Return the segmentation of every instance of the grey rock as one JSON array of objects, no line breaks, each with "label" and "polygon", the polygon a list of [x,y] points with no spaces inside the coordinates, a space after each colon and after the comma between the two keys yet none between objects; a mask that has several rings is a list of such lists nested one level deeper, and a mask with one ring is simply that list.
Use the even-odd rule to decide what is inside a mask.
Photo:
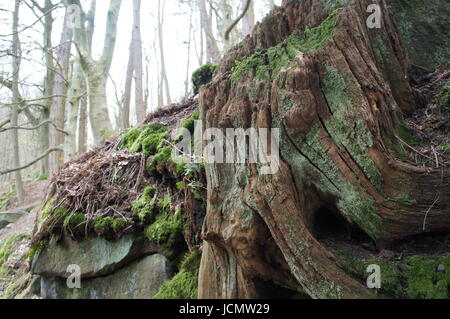
[{"label": "grey rock", "polygon": [[8,212],[0,213],[0,229],[2,229],[4,228],[10,224],[14,223],[17,221],[27,213],[26,211],[20,210],[15,210]]},{"label": "grey rock", "polygon": [[81,278],[89,278],[108,275],[120,268],[124,265],[135,260],[140,257],[158,252],[156,245],[150,242],[145,238],[132,235],[127,235],[116,241],[108,241],[102,238],[96,237],[89,238],[81,242],[71,242],[64,245],[56,242],[56,240],[51,240],[49,244],[32,262],[32,273],[46,277],[53,277],[68,278],[71,274],[66,272],[69,265],[79,265],[81,272]]},{"label": "grey rock", "polygon": [[439,264],[437,270],[439,272],[444,272],[445,270],[445,266],[443,264]]},{"label": "grey rock", "polygon": [[156,254],[146,257],[127,266],[108,276],[89,279],[81,280],[81,288],[77,289],[71,289],[67,287],[66,279],[51,277],[43,277],[41,284],[41,296],[45,299],[151,299],[159,290],[161,286],[169,280],[168,261],[165,257],[159,254]]}]

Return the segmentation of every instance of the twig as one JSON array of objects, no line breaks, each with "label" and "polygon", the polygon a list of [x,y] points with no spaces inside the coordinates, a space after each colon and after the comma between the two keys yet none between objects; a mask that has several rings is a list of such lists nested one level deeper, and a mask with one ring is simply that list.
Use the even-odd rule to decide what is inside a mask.
[{"label": "twig", "polygon": [[396,135],[395,135],[398,140],[400,141],[406,146],[418,154],[433,161],[435,161],[435,159],[428,156],[420,152],[414,148],[404,141],[399,137]]},{"label": "twig", "polygon": [[423,225],[423,231],[425,231],[426,227],[426,223],[427,217],[431,210],[435,205],[438,201],[440,197],[440,193],[439,192],[436,196],[434,201],[427,211],[424,218]]}]

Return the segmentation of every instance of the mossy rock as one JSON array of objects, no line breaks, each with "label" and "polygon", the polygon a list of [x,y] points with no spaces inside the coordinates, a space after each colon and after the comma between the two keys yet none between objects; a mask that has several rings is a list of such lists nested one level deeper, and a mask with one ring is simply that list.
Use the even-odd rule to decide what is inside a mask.
[{"label": "mossy rock", "polygon": [[173,278],[167,283],[162,286],[160,290],[152,299],[196,299],[198,295],[198,275],[200,266],[201,256],[200,251],[196,250],[185,257],[180,266],[180,272]]},{"label": "mossy rock", "polygon": [[202,66],[198,69],[192,74],[192,82],[195,94],[198,94],[200,87],[211,82],[214,73],[217,67],[217,65],[209,63]]}]

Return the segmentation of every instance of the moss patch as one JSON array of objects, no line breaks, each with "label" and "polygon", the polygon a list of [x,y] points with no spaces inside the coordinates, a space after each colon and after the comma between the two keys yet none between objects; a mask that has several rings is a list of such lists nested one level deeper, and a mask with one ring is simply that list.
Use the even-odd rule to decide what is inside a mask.
[{"label": "moss patch", "polygon": [[177,211],[176,213],[168,212],[164,211],[156,217],[155,221],[151,225],[146,228],[145,232],[148,239],[158,244],[158,245],[167,255],[172,255],[172,249],[173,245],[177,243],[182,237],[182,233],[184,226],[184,219],[183,215],[181,211]]},{"label": "moss patch", "polygon": [[119,149],[123,150],[127,150],[131,153],[143,152],[145,156],[154,155],[163,144],[165,139],[167,138],[169,134],[165,125],[158,123],[154,123],[147,126],[141,131],[135,128],[132,129],[122,137],[122,139],[119,145]]},{"label": "moss patch", "polygon": [[134,215],[138,217],[141,222],[145,224],[153,217],[154,206],[155,202],[155,196],[156,188],[153,186],[148,186],[144,191],[140,198],[136,202],[132,204],[132,211]]},{"label": "moss patch", "polygon": [[192,75],[192,82],[195,94],[198,94],[200,87],[210,82],[217,67],[217,65],[209,63],[204,65],[195,71]]},{"label": "moss patch", "polygon": [[201,254],[200,251],[194,251],[185,258],[181,264],[180,268],[180,272],[171,280],[167,283],[161,287],[160,291],[152,298],[157,299],[196,299],[198,295],[198,276],[201,258]]},{"label": "moss patch", "polygon": [[[441,257],[433,258],[421,256],[413,256],[407,257],[398,262],[393,262],[383,259],[375,258],[364,260],[358,259],[352,256],[348,252],[332,249],[335,254],[338,258],[338,265],[345,270],[353,274],[362,279],[366,279],[369,275],[366,271],[367,267],[372,264],[380,265],[381,271],[381,291],[398,298],[425,299],[444,299],[449,298],[450,274],[450,254]],[[439,265],[445,266],[443,271],[438,271]]]},{"label": "moss patch", "polygon": [[29,236],[24,234],[17,234],[19,235],[14,235],[8,238],[0,247],[0,273],[3,274],[7,273],[8,271],[4,268],[4,264],[7,262],[10,257],[12,250],[16,244],[24,240],[29,239]]},{"label": "moss patch", "polygon": [[254,71],[254,77],[256,80],[269,79],[269,71],[274,79],[277,73],[278,74],[281,68],[285,67],[297,56],[299,52],[308,53],[313,52],[322,48],[326,45],[329,39],[333,36],[336,29],[336,25],[340,16],[342,9],[340,7],[333,10],[330,14],[319,26],[309,29],[307,28],[302,34],[297,32],[290,35],[287,40],[280,44],[265,51],[258,51],[246,58],[240,61],[236,61],[231,71],[231,83],[236,83],[242,75],[250,71]]}]

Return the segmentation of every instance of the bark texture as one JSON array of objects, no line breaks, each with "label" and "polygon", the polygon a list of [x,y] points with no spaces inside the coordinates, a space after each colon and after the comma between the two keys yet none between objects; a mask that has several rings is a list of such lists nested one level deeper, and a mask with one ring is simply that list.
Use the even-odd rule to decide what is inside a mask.
[{"label": "bark texture", "polygon": [[[448,168],[417,167],[398,159],[391,147],[401,143],[398,138],[403,115],[415,110],[415,102],[407,79],[408,59],[400,41],[397,25],[384,1],[363,0],[338,6],[329,5],[330,1],[307,0],[303,1],[284,1],[282,6],[273,10],[244,42],[229,52],[219,65],[213,82],[201,89],[200,98],[204,128],[277,128],[281,130],[280,151],[281,159],[278,173],[264,176],[256,164],[223,164],[207,165],[208,185],[208,208],[203,231],[204,244],[199,283],[199,298],[247,298],[270,297],[282,290],[293,296],[308,296],[314,298],[363,298],[376,296],[340,265],[339,258],[316,238],[313,227],[317,213],[324,209],[331,211],[364,233],[380,248],[399,239],[426,232],[446,231],[450,230],[450,172]],[[369,29],[366,23],[368,5],[374,2],[381,6],[382,12],[381,29]]]}]

